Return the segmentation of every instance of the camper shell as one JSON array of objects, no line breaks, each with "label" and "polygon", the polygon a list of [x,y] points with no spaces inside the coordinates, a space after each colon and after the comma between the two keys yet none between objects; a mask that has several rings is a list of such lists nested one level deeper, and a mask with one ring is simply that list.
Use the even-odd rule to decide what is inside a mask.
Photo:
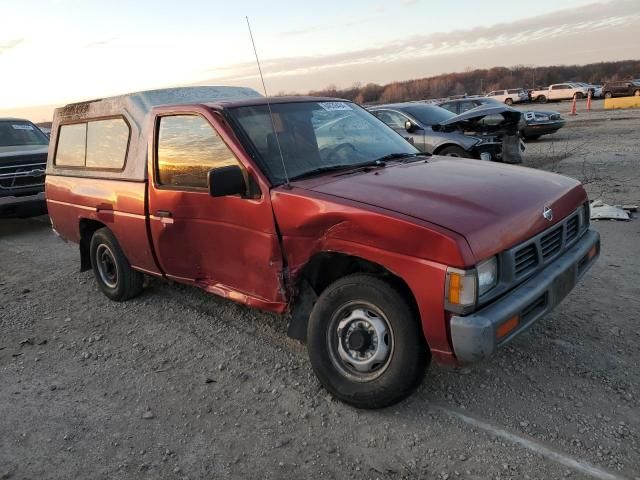
[{"label": "camper shell", "polygon": [[[153,107],[166,106],[208,104],[224,101],[261,98],[260,94],[252,89],[244,87],[218,86],[200,86],[196,87],[180,87],[137,92],[118,96],[69,104],[54,111],[47,167],[47,175],[88,176],[98,178],[111,178],[116,177],[121,180],[144,181],[147,177],[147,139],[152,137],[153,124],[151,120]],[[124,167],[118,172],[108,169],[96,168],[90,169],[86,168],[80,169],[56,165],[54,160],[61,126],[85,122],[89,120],[113,119],[122,118],[129,127],[129,139]]]}]

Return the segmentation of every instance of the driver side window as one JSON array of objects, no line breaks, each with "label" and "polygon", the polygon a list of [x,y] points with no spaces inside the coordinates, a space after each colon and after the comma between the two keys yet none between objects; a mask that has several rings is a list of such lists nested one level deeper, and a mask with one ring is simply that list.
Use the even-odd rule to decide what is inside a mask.
[{"label": "driver side window", "polygon": [[377,111],[377,117],[386,124],[392,128],[397,129],[405,129],[405,121],[408,119],[399,113],[387,110]]},{"label": "driver side window", "polygon": [[161,117],[158,129],[156,172],[158,184],[175,188],[198,189],[206,189],[208,184],[208,173],[211,169],[233,165],[240,165],[237,159],[208,121],[197,114],[167,116]]}]

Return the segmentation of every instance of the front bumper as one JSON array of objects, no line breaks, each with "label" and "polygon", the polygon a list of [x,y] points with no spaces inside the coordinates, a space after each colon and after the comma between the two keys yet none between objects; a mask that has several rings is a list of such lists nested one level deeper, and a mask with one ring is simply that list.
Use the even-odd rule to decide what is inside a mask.
[{"label": "front bumper", "polygon": [[39,207],[46,208],[46,204],[45,193],[42,191],[31,195],[11,196],[6,196],[0,197],[0,213],[3,213],[7,211],[12,212],[35,207]]},{"label": "front bumper", "polygon": [[531,123],[526,125],[523,130],[524,136],[531,136],[549,134],[554,133],[565,125],[565,120],[557,121],[539,123]]},{"label": "front bumper", "polygon": [[[558,305],[573,288],[598,257],[600,250],[600,238],[598,233],[588,229],[576,244],[538,273],[503,296],[474,313],[466,316],[452,316],[450,320],[451,339],[455,356],[460,363],[473,363],[489,357],[496,349],[509,342]],[[520,321],[517,327],[502,338],[497,337],[498,328],[516,315],[520,315]],[[595,245],[597,254],[589,259],[589,252]]]}]

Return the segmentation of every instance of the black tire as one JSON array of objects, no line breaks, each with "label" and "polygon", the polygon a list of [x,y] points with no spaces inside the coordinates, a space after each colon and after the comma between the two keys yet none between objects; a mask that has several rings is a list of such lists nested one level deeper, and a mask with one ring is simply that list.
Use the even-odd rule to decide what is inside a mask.
[{"label": "black tire", "polygon": [[437,155],[456,157],[463,158],[473,158],[471,154],[459,146],[452,145],[444,148],[437,153]]},{"label": "black tire", "polygon": [[604,94],[604,98],[612,98],[613,96],[611,92],[605,92]]},{"label": "black tire", "polygon": [[[309,319],[307,334],[307,346],[311,364],[321,384],[336,398],[357,408],[369,409],[382,408],[397,403],[411,394],[421,383],[430,358],[419,321],[401,294],[387,282],[378,277],[368,274],[352,274],[336,281],[324,290],[316,302]],[[349,360],[353,359],[352,354],[368,356],[372,348],[376,351],[371,354],[374,361],[382,349],[386,349],[387,354],[366,371],[359,371]],[[367,323],[371,318],[379,320],[387,329],[380,342],[373,329],[367,330]],[[352,347],[359,350],[350,350],[352,339],[359,332],[368,332],[368,342],[362,351],[363,343]],[[356,315],[360,311],[366,313],[366,317]],[[365,337],[360,333],[360,341]]]},{"label": "black tire", "polygon": [[539,103],[547,103],[547,97],[545,95],[541,95],[537,97],[538,104]]},{"label": "black tire", "polygon": [[540,135],[530,135],[528,136],[523,136],[526,141],[530,141],[539,139],[542,136]]},{"label": "black tire", "polygon": [[633,96],[637,96],[636,97],[640,96],[640,88],[639,90],[635,90],[633,94]]},{"label": "black tire", "polygon": [[584,97],[584,96],[581,92],[577,92],[574,94],[574,98],[579,99],[583,99]]},{"label": "black tire", "polygon": [[504,103],[509,106],[511,106],[513,104],[513,100],[510,98],[506,98]]},{"label": "black tire", "polygon": [[107,228],[101,228],[95,232],[91,239],[90,248],[91,263],[98,286],[107,297],[115,301],[125,301],[138,295],[143,289],[144,274],[132,269],[117,240],[111,231]]}]

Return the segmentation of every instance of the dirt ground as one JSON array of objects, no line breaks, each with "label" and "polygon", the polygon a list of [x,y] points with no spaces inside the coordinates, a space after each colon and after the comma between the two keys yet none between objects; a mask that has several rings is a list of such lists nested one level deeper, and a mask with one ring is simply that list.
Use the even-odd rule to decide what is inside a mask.
[{"label": "dirt ground", "polygon": [[[252,310],[190,288],[153,280],[141,296],[124,304],[110,302],[98,290],[91,272],[79,273],[77,246],[66,244],[52,234],[46,217],[0,220],[0,479],[199,479],[230,478],[477,479],[640,478],[640,295],[640,220],[593,223],[602,236],[602,257],[560,307],[490,360],[468,368],[456,370],[432,366],[418,392],[400,405],[379,411],[359,411],[331,399],[312,374],[304,346],[286,337],[286,319]],[[640,203],[640,146],[638,142],[640,112],[605,112],[579,113],[560,133],[527,144],[527,164],[559,171],[585,181],[591,195],[611,203]],[[568,104],[555,104],[543,108],[566,109]]]}]

